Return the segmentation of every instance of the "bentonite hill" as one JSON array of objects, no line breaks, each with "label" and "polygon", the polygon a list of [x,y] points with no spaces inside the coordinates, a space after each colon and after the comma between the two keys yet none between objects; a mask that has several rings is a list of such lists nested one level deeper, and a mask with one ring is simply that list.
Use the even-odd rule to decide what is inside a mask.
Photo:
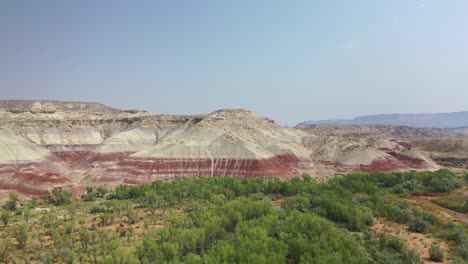
[{"label": "bentonite hill", "polygon": [[269,176],[287,180],[304,173],[308,173],[319,179],[346,172],[373,171],[435,170],[439,167],[431,160],[412,149],[411,145],[393,139],[388,135],[377,133],[342,135],[334,133],[317,133],[307,128],[299,129],[282,126],[267,118],[260,117],[249,111],[240,109],[220,110],[207,114],[187,116],[175,115],[158,115],[136,110],[119,110],[95,103],[43,101],[1,101],[0,109],[0,189],[16,191],[28,195],[40,195],[48,192],[54,187],[65,187],[77,193],[83,192],[85,186],[96,185],[136,184],[158,180],[170,180],[177,177],[228,176],[244,178]]}]

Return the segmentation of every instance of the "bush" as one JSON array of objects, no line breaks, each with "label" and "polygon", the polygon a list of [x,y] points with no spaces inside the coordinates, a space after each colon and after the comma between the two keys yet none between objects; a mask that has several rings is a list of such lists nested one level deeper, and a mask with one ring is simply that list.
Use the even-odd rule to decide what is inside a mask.
[{"label": "bush", "polygon": [[18,247],[22,249],[25,248],[27,242],[29,238],[29,226],[26,224],[20,224],[15,231],[14,235],[18,243]]},{"label": "bush", "polygon": [[72,193],[64,190],[60,187],[56,187],[52,189],[52,193],[54,197],[55,205],[57,205],[70,204],[71,202],[70,197],[71,199]]},{"label": "bush", "polygon": [[429,250],[430,258],[430,260],[438,262],[443,262],[444,258],[444,251],[440,246],[440,245],[433,243]]},{"label": "bush", "polygon": [[468,213],[468,201],[465,201],[463,206],[460,211],[462,211],[464,213]]},{"label": "bush", "polygon": [[449,192],[462,186],[462,184],[460,180],[455,174],[450,171],[446,169],[442,169],[432,174],[427,174],[426,180],[424,185],[430,190],[428,191],[439,192]]},{"label": "bush", "polygon": [[4,211],[0,216],[1,221],[3,222],[4,226],[8,226],[7,225],[10,221],[13,216],[10,212],[6,211]]},{"label": "bush", "polygon": [[9,195],[9,199],[5,204],[5,209],[6,209],[10,211],[16,211],[17,208],[17,204],[19,200],[19,198],[18,194],[14,193],[10,193]]},{"label": "bush", "polygon": [[82,200],[85,201],[95,201],[97,197],[97,195],[94,188],[89,186],[88,185],[86,193],[81,196]]},{"label": "bush", "polygon": [[[456,256],[461,259],[466,260],[468,260],[468,247],[465,242],[465,244],[460,244],[456,249]],[[464,261],[463,263],[465,263]]]},{"label": "bush", "polygon": [[409,222],[409,231],[420,233],[422,233],[426,231],[428,227],[428,223],[426,221],[419,217],[418,217]]},{"label": "bush", "polygon": [[90,212],[91,214],[102,213],[107,212],[108,210],[105,206],[99,205],[94,205],[90,208]]},{"label": "bush", "polygon": [[393,236],[392,236],[386,239],[386,246],[393,249],[394,250],[398,252],[402,252],[404,249],[405,245],[403,240],[397,237]]},{"label": "bush", "polygon": [[114,220],[115,217],[113,213],[107,213],[107,212],[99,215],[100,219],[100,225],[104,226],[108,226],[112,224]]},{"label": "bush", "polygon": [[468,242],[468,238],[465,233],[464,229],[460,227],[455,227],[449,234],[448,239],[458,244],[464,244]]}]

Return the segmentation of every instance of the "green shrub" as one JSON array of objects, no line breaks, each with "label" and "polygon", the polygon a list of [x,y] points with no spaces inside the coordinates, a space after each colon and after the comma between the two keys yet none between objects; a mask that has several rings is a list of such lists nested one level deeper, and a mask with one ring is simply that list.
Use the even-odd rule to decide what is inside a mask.
[{"label": "green shrub", "polygon": [[114,220],[114,214],[112,213],[104,212],[106,213],[101,213],[99,216],[100,220],[100,224],[103,226],[107,226],[112,224]]},{"label": "green shrub", "polygon": [[422,233],[426,231],[428,227],[428,223],[426,221],[419,217],[415,217],[409,224],[409,231],[420,233]]},{"label": "green shrub", "polygon": [[19,198],[18,194],[12,192],[12,193],[9,194],[9,198],[6,202],[5,205],[5,209],[9,210],[10,211],[16,211],[18,202],[19,202]]},{"label": "green shrub", "polygon": [[464,260],[468,260],[468,246],[465,242],[464,244],[460,244],[456,249],[456,256]]},{"label": "green shrub", "polygon": [[95,201],[97,197],[97,195],[95,189],[92,187],[89,186],[85,189],[87,189],[86,193],[81,196],[82,200],[85,201]]},{"label": "green shrub", "polygon": [[430,258],[430,260],[438,262],[443,262],[444,258],[444,251],[440,246],[440,245],[433,243],[435,244],[432,244],[429,250]]},{"label": "green shrub", "polygon": [[60,205],[69,204],[71,203],[71,199],[72,193],[64,190],[60,187],[56,187],[52,189],[52,193],[54,197],[54,201],[55,205]]},{"label": "green shrub", "polygon": [[107,212],[108,210],[108,208],[102,205],[96,204],[97,205],[93,205],[90,209],[89,211],[91,214],[102,213]]},{"label": "green shrub", "polygon": [[5,211],[1,213],[0,218],[0,219],[4,225],[6,227],[8,223],[9,223],[13,216],[10,212],[6,211]]},{"label": "green shrub", "polygon": [[460,244],[464,244],[468,242],[468,238],[465,233],[465,231],[463,228],[459,227],[455,227],[449,234],[448,239],[455,242],[456,243]]},{"label": "green shrub", "polygon": [[29,226],[26,224],[20,224],[16,229],[14,235],[18,243],[18,247],[22,249],[25,248],[26,244],[29,239]]}]

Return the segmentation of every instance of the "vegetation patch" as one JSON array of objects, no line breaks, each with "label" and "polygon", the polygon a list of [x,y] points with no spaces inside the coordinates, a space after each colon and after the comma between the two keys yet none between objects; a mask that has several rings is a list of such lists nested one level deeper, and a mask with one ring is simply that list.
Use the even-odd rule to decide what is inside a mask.
[{"label": "vegetation patch", "polygon": [[[89,187],[80,201],[71,201],[69,193],[61,189],[55,189],[52,196],[39,201],[21,202],[16,195],[12,194],[0,213],[3,225],[0,229],[0,262],[60,263],[418,263],[422,260],[431,259],[441,259],[461,263],[468,260],[468,254],[466,226],[440,220],[433,212],[412,206],[406,199],[412,195],[445,195],[461,189],[463,182],[448,170],[441,170],[436,172],[382,173],[364,173],[347,175],[323,183],[315,182],[307,175],[285,182],[270,178],[238,179],[229,177],[189,179],[179,179],[169,183],[160,181],[135,186],[121,185],[114,189]],[[416,243],[410,238],[425,239]]]}]

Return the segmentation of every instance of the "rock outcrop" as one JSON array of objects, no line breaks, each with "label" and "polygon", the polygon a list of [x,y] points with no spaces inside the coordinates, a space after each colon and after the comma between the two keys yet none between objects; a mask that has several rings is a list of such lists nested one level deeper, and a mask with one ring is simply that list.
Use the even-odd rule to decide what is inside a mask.
[{"label": "rock outcrop", "polygon": [[284,127],[267,118],[259,117],[247,110],[220,110],[204,115],[185,116],[165,115],[156,115],[143,111],[135,110],[123,111],[97,104],[61,102],[8,101],[0,103],[0,135],[0,189],[14,190],[25,194],[36,195],[48,192],[53,187],[66,187],[73,190],[81,190],[83,186],[104,184],[113,185],[122,183],[133,184],[184,177],[210,176],[255,177],[269,176],[287,180],[306,172],[318,178],[322,178],[339,173],[358,171],[375,171],[432,170],[438,168],[433,162],[412,149],[410,145],[389,138],[381,134],[361,134],[357,135],[325,133],[317,133],[313,131]]}]

